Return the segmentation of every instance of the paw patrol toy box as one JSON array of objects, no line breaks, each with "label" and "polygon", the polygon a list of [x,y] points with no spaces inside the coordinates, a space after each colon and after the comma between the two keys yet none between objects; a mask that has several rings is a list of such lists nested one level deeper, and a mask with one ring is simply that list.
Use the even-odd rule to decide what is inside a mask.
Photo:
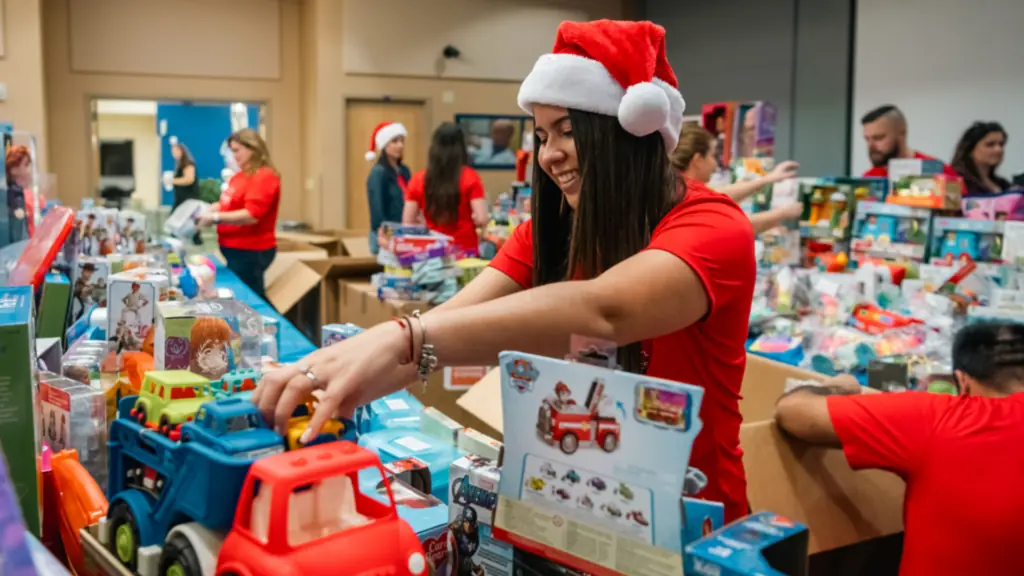
[{"label": "paw patrol toy box", "polygon": [[736,521],[685,548],[692,569],[686,573],[708,576],[804,576],[808,573],[807,560],[809,533],[806,527],[770,512],[760,512]]},{"label": "paw patrol toy box", "polygon": [[500,354],[505,451],[493,532],[497,538],[575,569],[595,575],[641,574],[658,576],[683,572],[681,502],[693,442],[703,426],[698,416],[704,389],[586,364],[511,352]]}]

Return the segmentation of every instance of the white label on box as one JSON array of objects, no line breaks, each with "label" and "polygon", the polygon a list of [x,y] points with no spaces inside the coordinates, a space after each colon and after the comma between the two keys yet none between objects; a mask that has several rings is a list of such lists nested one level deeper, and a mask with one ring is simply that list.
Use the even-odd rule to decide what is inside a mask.
[{"label": "white label on box", "polygon": [[406,436],[394,440],[395,443],[413,452],[422,452],[429,449],[430,445],[414,437]]},{"label": "white label on box", "polygon": [[406,410],[409,408],[408,403],[401,399],[386,399],[385,402],[390,410]]},{"label": "white label on box", "polygon": [[1024,222],[1014,221],[1008,221],[1004,223],[1003,244],[1001,259],[1005,262],[1012,264],[1016,263],[1018,258],[1024,258]]}]

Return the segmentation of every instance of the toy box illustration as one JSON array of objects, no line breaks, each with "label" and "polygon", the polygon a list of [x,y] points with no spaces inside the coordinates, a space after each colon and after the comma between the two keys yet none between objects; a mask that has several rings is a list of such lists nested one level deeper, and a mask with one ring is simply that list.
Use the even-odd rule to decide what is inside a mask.
[{"label": "toy box illustration", "polygon": [[774,149],[776,121],[776,108],[772,104],[762,101],[742,103],[738,105],[734,119],[734,132],[732,156],[732,160],[757,157],[772,157]]},{"label": "toy box illustration", "polygon": [[[503,467],[493,533],[502,540],[575,569],[594,574],[679,574],[682,570],[680,495],[684,492],[692,443],[703,426],[698,417],[703,388],[645,377],[580,362],[570,362],[513,352],[501,353],[503,421],[533,427],[534,431],[506,429]],[[638,567],[628,558],[607,553],[626,547],[639,551],[652,565]],[[594,538],[608,543],[594,548]],[[578,538],[582,531],[590,536]]]},{"label": "toy box illustration", "polygon": [[931,262],[950,265],[959,262],[970,261],[980,263],[997,263],[1001,261],[1003,250],[1003,235],[1005,223],[1001,221],[989,221],[942,217],[934,220],[932,228]]},{"label": "toy box illustration", "polygon": [[876,202],[863,202],[858,204],[855,217],[853,237],[851,241],[851,251],[856,255],[889,258],[909,258],[920,262],[924,260],[927,252],[932,216],[930,209]]},{"label": "toy box illustration", "polygon": [[40,532],[40,498],[38,482],[38,455],[41,450],[38,399],[35,394],[36,384],[35,344],[33,319],[33,289],[29,286],[0,287],[0,359],[0,395],[3,399],[4,418],[0,419],[0,443],[9,468],[14,489],[29,531],[38,536]]},{"label": "toy box illustration", "polygon": [[145,340],[155,321],[155,312],[157,303],[168,298],[169,278],[160,271],[143,268],[139,268],[112,275],[108,282],[108,315],[107,338],[117,343],[120,351],[140,351]]},{"label": "toy box illustration", "polygon": [[707,576],[803,576],[807,574],[807,556],[809,533],[805,526],[769,512],[760,512],[741,519],[686,547],[687,556],[693,567],[692,573]]},{"label": "toy box illustration", "polygon": [[143,213],[131,210],[121,210],[118,216],[119,238],[118,251],[124,254],[144,254],[146,251],[147,237],[147,216]]},{"label": "toy box illustration", "polygon": [[156,370],[186,369],[212,380],[217,380],[230,371],[261,368],[264,318],[246,304],[236,300],[211,300],[186,302],[163,302],[158,305],[154,341],[154,357]]},{"label": "toy box illustration", "polygon": [[906,176],[892,182],[892,190],[887,199],[888,203],[937,209],[950,210],[956,210],[960,208],[964,189],[964,182],[961,177],[946,175],[941,173],[929,176]]},{"label": "toy box illustration", "polygon": [[79,232],[79,239],[81,250],[83,256],[106,256],[115,252],[118,244],[118,225],[119,213],[117,209],[111,208],[90,207],[84,208],[77,213],[76,222]]},{"label": "toy box illustration", "polygon": [[83,256],[79,259],[73,283],[72,298],[72,317],[74,321],[82,316],[84,312],[94,306],[107,307],[107,284],[110,273],[110,264],[106,258],[90,257]]},{"label": "toy box illustration", "polygon": [[1019,188],[999,194],[988,194],[981,196],[970,196],[962,198],[961,209],[965,217],[970,219],[991,220],[1024,221],[1024,193]]},{"label": "toy box illustration", "polygon": [[852,229],[851,225],[855,212],[857,201],[855,189],[851,186],[832,183],[827,181],[820,181],[814,184],[801,186],[800,195],[804,208],[799,225],[801,237],[824,241],[843,241],[848,240]]},{"label": "toy box illustration", "polygon": [[500,479],[500,471],[494,460],[471,455],[456,460],[452,465],[450,473],[449,518],[448,530],[453,561],[453,576],[511,576],[513,565],[513,548],[510,544],[494,539],[492,535],[493,514],[497,503],[497,492]]},{"label": "toy box illustration", "polygon": [[702,106],[701,125],[715,136],[717,144],[716,148],[718,165],[723,168],[728,167],[734,158],[732,154],[733,148],[734,132],[733,128],[737,112],[737,104],[730,102],[707,104]]}]

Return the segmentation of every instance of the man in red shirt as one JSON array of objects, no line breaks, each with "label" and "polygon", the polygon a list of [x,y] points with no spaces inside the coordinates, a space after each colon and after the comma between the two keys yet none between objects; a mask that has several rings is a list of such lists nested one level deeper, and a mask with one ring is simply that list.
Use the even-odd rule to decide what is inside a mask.
[{"label": "man in red shirt", "polygon": [[907,482],[904,509],[905,540],[900,575],[1020,574],[1022,570],[1020,521],[1024,516],[1024,496],[1014,488],[1024,483],[1024,396],[1024,331],[1022,324],[980,324],[967,326],[957,334],[953,347],[954,376],[962,395],[956,396],[916,392],[893,394],[860,394],[862,388],[849,377],[835,378],[824,387],[812,386],[800,388],[780,398],[775,416],[781,429],[805,441],[841,447],[853,469],[875,468],[894,472]]},{"label": "man in red shirt", "polygon": [[[907,144],[907,124],[905,116],[895,105],[884,105],[869,112],[862,117],[863,135],[868,148],[868,154],[873,167],[864,173],[864,177],[888,177],[888,162],[893,159],[905,159],[938,160],[912,149]],[[956,171],[952,167],[943,164],[943,174],[957,176]]]}]

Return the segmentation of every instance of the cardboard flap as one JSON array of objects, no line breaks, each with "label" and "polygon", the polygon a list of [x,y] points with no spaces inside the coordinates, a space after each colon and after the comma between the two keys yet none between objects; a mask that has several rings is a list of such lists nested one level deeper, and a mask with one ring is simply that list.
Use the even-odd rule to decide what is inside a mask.
[{"label": "cardboard flap", "polygon": [[265,284],[269,287],[274,285],[281,277],[287,271],[297,262],[327,258],[327,251],[307,244],[288,242],[279,242],[277,253],[274,260],[264,274]]},{"label": "cardboard flap", "polygon": [[333,235],[290,231],[285,231],[277,230],[275,234],[279,242],[285,241],[287,242],[307,244],[312,246],[325,248],[330,245],[338,242],[339,238]]},{"label": "cardboard flap", "polygon": [[501,398],[501,380],[499,368],[494,368],[477,383],[470,388],[457,400],[457,404],[465,410],[486,424],[498,433],[503,435],[503,422]]},{"label": "cardboard flap", "polygon": [[854,471],[849,467],[842,450],[812,446],[786,437],[772,421],[745,424],[741,426],[740,441],[747,478],[749,500],[753,511],[770,511],[810,526],[809,554],[833,549],[870,539],[897,533],[903,530],[902,518],[905,483],[896,475],[881,471]]},{"label": "cardboard flap", "polygon": [[333,256],[329,258],[305,261],[307,265],[320,274],[323,278],[330,279],[353,277],[368,277],[374,273],[379,272],[382,268],[374,257]]},{"label": "cardboard flap", "polygon": [[741,398],[739,408],[744,422],[760,422],[773,419],[776,401],[782,396],[788,379],[823,381],[826,377],[821,374],[805,370],[748,353],[746,359],[746,366],[741,387]]},{"label": "cardboard flap", "polygon": [[369,240],[367,235],[362,236],[342,239],[341,243],[344,253],[352,257],[369,258],[375,258],[370,250]]},{"label": "cardboard flap", "polygon": [[275,282],[267,287],[267,294],[270,304],[282,314],[288,311],[309,292],[318,286],[321,280],[321,274],[301,261],[293,261],[279,276]]}]

